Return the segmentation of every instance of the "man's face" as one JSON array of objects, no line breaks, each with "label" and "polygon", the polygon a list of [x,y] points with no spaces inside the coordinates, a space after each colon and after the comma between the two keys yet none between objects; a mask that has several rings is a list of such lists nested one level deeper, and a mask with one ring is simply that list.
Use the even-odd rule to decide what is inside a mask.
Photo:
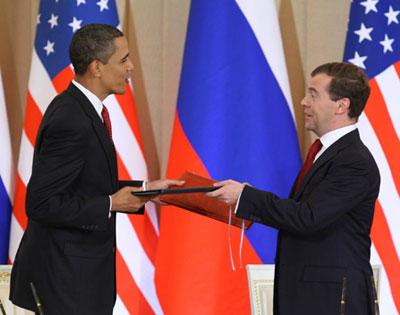
[{"label": "man's face", "polygon": [[101,82],[105,92],[107,95],[114,94],[124,94],[126,85],[129,81],[130,76],[133,69],[133,65],[129,57],[129,52],[127,40],[123,37],[119,37],[114,39],[115,51],[111,56],[106,64],[101,64]]},{"label": "man's face", "polygon": [[333,121],[335,117],[335,113],[337,108],[337,102],[330,99],[328,91],[332,77],[322,73],[320,73],[311,78],[308,84],[306,94],[301,103],[304,111],[305,127],[308,130],[315,132],[319,137],[334,129],[333,126]]}]

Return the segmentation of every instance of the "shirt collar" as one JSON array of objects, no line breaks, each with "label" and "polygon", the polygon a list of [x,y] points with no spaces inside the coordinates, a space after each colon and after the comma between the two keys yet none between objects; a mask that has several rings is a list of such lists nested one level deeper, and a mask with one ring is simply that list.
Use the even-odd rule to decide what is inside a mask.
[{"label": "shirt collar", "polygon": [[101,119],[103,120],[101,114],[103,108],[103,104],[99,98],[93,93],[89,90],[79,83],[77,81],[73,80],[72,82],[88,99],[90,103],[91,103]]},{"label": "shirt collar", "polygon": [[353,124],[348,126],[336,129],[327,133],[320,137],[320,140],[324,148],[326,149],[342,137],[348,133],[349,133],[357,128],[355,124]]}]

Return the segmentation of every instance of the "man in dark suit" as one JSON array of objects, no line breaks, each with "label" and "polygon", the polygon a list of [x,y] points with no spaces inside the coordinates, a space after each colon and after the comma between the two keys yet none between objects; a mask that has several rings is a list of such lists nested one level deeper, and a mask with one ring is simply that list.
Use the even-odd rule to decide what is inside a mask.
[{"label": "man in dark suit", "polygon": [[[139,181],[118,181],[116,156],[108,112],[101,102],[111,94],[123,94],[133,68],[126,39],[119,30],[109,25],[92,24],[83,27],[75,33],[70,46],[70,56],[75,72],[75,79],[66,90],[52,101],[45,113],[38,132],[35,148],[32,173],[27,189],[26,209],[28,217],[28,224],[19,247],[12,270],[10,298],[13,303],[24,308],[37,311],[31,285],[35,287],[44,314],[112,314],[116,296],[115,273],[115,211],[122,211],[130,213],[143,214],[143,205],[150,198],[133,196],[132,192],[143,189],[146,183]],[[147,183],[147,189],[162,189],[181,182],[170,180],[160,180]]]},{"label": "man in dark suit", "polygon": [[236,206],[236,216],[265,224],[279,229],[276,258],[274,300],[274,314],[334,315],[343,314],[362,315],[378,313],[370,263],[370,232],[374,211],[374,206],[379,192],[380,178],[378,169],[373,157],[362,142],[355,124],[364,108],[370,93],[368,78],[357,66],[343,63],[328,63],[318,67],[312,72],[306,95],[302,101],[305,117],[305,127],[320,137],[312,147],[305,164],[296,181],[288,199],[280,198],[271,192],[259,190],[248,185],[229,180],[218,183],[223,188],[207,194]]}]

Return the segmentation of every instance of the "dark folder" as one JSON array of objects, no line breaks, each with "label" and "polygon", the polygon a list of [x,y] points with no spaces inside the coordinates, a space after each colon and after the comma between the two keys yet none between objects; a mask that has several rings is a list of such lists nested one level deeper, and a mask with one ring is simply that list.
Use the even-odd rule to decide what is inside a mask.
[{"label": "dark folder", "polygon": [[[160,200],[165,203],[179,207],[211,218],[225,223],[229,223],[229,218],[230,206],[214,198],[206,196],[204,192],[192,192],[194,193],[182,194],[163,194],[160,196]],[[214,180],[190,172],[186,172],[179,178],[185,181],[185,184],[179,188],[181,189],[185,189],[206,187],[208,188],[213,187],[215,190]],[[231,224],[238,227],[242,227],[242,219],[236,217],[234,213],[232,213],[232,218]],[[244,226],[247,230],[253,222],[244,219]],[[234,211],[234,204],[232,207],[232,212]]]}]

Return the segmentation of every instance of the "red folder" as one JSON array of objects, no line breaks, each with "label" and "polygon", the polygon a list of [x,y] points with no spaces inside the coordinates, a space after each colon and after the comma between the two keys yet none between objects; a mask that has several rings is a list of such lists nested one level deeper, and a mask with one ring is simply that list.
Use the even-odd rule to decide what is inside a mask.
[{"label": "red folder", "polygon": [[[165,203],[179,207],[226,223],[229,223],[229,218],[230,206],[214,198],[206,196],[205,193],[186,193],[184,194],[168,194],[160,196],[160,200]],[[213,186],[216,181],[190,172],[186,172],[179,178],[185,181],[184,185],[178,187],[184,188]],[[244,228],[248,229],[252,223],[251,221],[240,219],[242,218],[237,218],[233,212],[235,207],[233,204],[232,209],[232,218],[231,224],[238,227],[242,227],[242,221],[244,221]]]}]

